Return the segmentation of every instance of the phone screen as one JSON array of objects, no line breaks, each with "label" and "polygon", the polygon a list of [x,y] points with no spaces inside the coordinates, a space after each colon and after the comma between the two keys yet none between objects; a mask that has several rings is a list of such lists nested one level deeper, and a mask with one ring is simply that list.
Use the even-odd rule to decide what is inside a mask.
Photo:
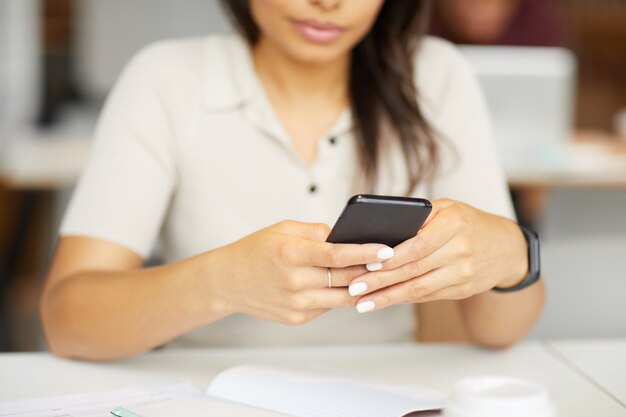
[{"label": "phone screen", "polygon": [[393,247],[417,235],[432,209],[431,202],[425,199],[389,196],[365,195],[356,195],[350,199],[334,226],[327,240],[332,243],[381,243]]}]

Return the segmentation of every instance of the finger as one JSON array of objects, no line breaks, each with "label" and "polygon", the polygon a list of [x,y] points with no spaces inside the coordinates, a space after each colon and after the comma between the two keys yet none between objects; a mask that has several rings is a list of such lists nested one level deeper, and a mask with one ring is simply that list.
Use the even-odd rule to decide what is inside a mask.
[{"label": "finger", "polygon": [[318,242],[302,238],[294,238],[295,240],[284,246],[282,255],[293,265],[341,268],[352,266],[379,263],[394,256],[394,250],[386,245],[378,244],[336,244],[325,242]]},{"label": "finger", "polygon": [[[368,272],[365,266],[358,265],[342,268],[331,268],[331,279],[332,287],[348,287],[355,278],[362,276]],[[328,272],[327,268],[321,268],[323,279],[319,282],[323,285],[319,285],[318,288],[328,287]]]},{"label": "finger", "polygon": [[[302,267],[289,276],[283,278],[281,287],[292,292],[299,292],[307,290],[328,288],[329,279],[328,278],[328,268],[320,267]],[[363,265],[343,268],[331,268],[331,281],[332,287],[346,288],[353,279],[364,274],[368,271]]]},{"label": "finger", "polygon": [[418,261],[411,261],[392,270],[383,270],[375,272],[370,272],[356,278],[350,282],[349,289],[349,293],[353,296],[360,296],[371,293],[384,288],[423,276],[435,270],[451,264],[454,260],[455,252],[451,245],[445,245],[423,259]]},{"label": "finger", "polygon": [[356,304],[356,299],[350,296],[345,288],[324,288],[305,291],[292,295],[288,306],[295,311],[304,311],[335,308],[340,307],[354,307]]},{"label": "finger", "polygon": [[307,323],[315,319],[329,310],[327,309],[315,309],[317,310],[297,311],[293,310],[286,313],[272,315],[267,317],[260,316],[262,318],[292,326],[302,325]]},{"label": "finger", "polygon": [[450,267],[444,267],[433,271],[423,276],[388,287],[360,298],[357,303],[357,311],[362,312],[377,310],[396,304],[404,304],[417,302],[427,296],[443,289],[454,286],[459,284],[457,276],[456,268]]},{"label": "finger", "polygon": [[452,206],[455,202],[449,199],[439,199],[431,202],[432,207],[431,211],[429,215],[422,226],[422,228],[426,226],[431,220],[439,214],[439,212],[448,207]]},{"label": "finger", "polygon": [[280,233],[296,236],[315,241],[325,241],[331,230],[329,226],[323,223],[308,223],[289,220],[286,220],[279,223],[275,226]]},{"label": "finger", "polygon": [[419,262],[441,248],[455,236],[457,231],[453,222],[447,220],[445,215],[440,215],[436,217],[414,237],[402,243],[395,248],[395,256],[383,265],[383,269],[388,270],[395,269],[411,262]]},{"label": "finger", "polygon": [[443,300],[459,300],[468,298],[476,294],[472,293],[474,292],[468,291],[467,285],[459,284],[460,285],[451,286],[432,293],[416,301],[420,303]]}]

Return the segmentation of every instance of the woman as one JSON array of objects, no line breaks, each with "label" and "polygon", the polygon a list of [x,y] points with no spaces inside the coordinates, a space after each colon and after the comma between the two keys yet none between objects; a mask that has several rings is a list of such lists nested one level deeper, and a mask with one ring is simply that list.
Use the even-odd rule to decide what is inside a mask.
[{"label": "woman", "polygon": [[[372,0],[243,0],[223,2],[245,38],[215,37],[161,43],[142,52],[126,69],[105,107],[97,132],[92,157],[81,179],[61,229],[61,237],[42,297],[42,318],[51,350],[57,355],[98,360],[126,357],[166,343],[211,346],[310,343],[394,342],[411,340],[414,327],[411,305],[437,300],[457,300],[468,332],[478,345],[505,347],[524,337],[538,317],[544,300],[542,283],[505,295],[488,290],[515,286],[528,274],[527,244],[513,216],[503,176],[497,164],[481,96],[466,64],[452,47],[436,39],[421,39],[427,3]],[[409,194],[433,199],[433,213],[419,235],[393,249],[376,244],[356,245],[324,243],[330,228],[350,195],[364,191],[394,195]],[[162,228],[165,266],[141,268]],[[326,288],[330,270],[333,288]]]}]

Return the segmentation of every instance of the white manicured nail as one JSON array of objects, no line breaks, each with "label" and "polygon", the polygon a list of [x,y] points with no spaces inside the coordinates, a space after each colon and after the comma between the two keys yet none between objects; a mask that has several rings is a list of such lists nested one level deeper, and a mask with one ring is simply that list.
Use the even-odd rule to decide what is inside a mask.
[{"label": "white manicured nail", "polygon": [[381,260],[386,260],[391,259],[394,255],[395,253],[393,248],[389,247],[386,247],[379,250],[378,249],[377,255],[380,261]]},{"label": "white manicured nail", "polygon": [[367,284],[364,282],[358,282],[351,284],[349,287],[349,294],[352,296],[356,296],[364,293],[367,289]]},{"label": "white manicured nail", "polygon": [[371,263],[366,265],[366,269],[371,272],[380,270],[381,268],[382,270],[382,263],[378,262],[379,263]]},{"label": "white manicured nail", "polygon": [[372,301],[365,301],[357,304],[356,308],[359,313],[363,313],[368,312],[374,309],[376,304]]}]

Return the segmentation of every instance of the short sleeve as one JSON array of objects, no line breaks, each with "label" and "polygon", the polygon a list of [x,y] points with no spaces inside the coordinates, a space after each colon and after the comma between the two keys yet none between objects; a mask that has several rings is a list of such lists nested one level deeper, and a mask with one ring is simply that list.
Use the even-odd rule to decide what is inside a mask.
[{"label": "short sleeve", "polygon": [[166,101],[159,89],[159,75],[163,66],[167,64],[167,58],[160,46],[151,46],[136,56],[123,72],[106,103],[97,127],[90,157],[74,192],[60,229],[60,234],[64,236],[74,235],[92,237],[110,241],[130,249],[145,259],[150,253],[160,230],[176,180],[174,135],[170,120],[171,113],[166,106]]},{"label": "short sleeve", "polygon": [[419,74],[422,84],[432,81],[436,90],[427,95],[425,105],[427,116],[431,122],[439,141],[440,157],[439,171],[431,185],[431,199],[448,198],[463,202],[485,211],[512,219],[516,219],[504,172],[499,161],[496,148],[493,141],[486,103],[480,86],[469,64],[455,47],[444,41],[430,38],[424,46],[423,58],[428,59],[429,54],[435,61],[435,68],[425,69],[424,74]]}]

